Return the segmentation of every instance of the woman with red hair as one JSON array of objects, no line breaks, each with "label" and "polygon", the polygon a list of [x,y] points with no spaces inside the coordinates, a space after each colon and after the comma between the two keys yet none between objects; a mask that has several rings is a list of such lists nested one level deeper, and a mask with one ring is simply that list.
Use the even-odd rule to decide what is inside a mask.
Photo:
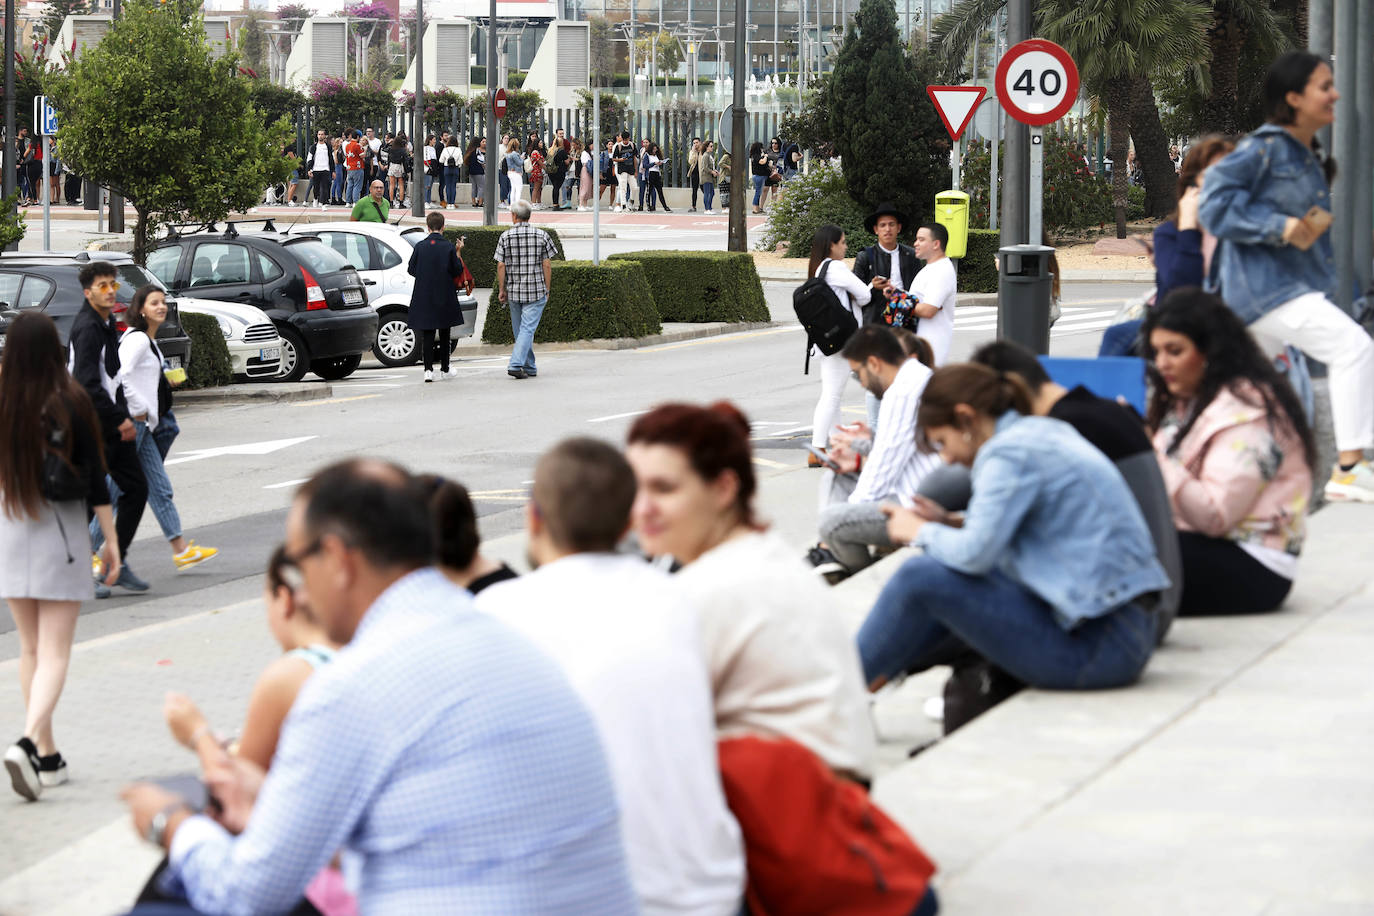
[{"label": "woman with red hair", "polygon": [[805,746],[837,772],[864,782],[871,778],[876,745],[857,649],[833,609],[828,591],[788,545],[758,521],[752,505],[756,489],[748,421],[732,404],[721,402],[707,407],[667,403],[639,418],[630,429],[626,454],[639,483],[631,520],[641,545],[650,555],[671,556],[685,567],[677,576],[699,615],[702,646],[712,683],[718,736],[749,734],[789,738]]}]

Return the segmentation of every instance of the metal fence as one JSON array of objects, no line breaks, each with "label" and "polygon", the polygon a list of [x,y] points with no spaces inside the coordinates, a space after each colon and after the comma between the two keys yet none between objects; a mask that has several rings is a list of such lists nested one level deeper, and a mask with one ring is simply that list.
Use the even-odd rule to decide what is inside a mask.
[{"label": "metal fence", "polygon": [[[660,145],[667,161],[662,173],[665,186],[682,187],[687,185],[687,158],[692,138],[715,139],[719,114],[711,111],[702,112],[639,109],[627,111],[619,129],[628,129],[636,140],[643,137]],[[486,111],[454,105],[445,113],[428,115],[424,135],[415,129],[416,121],[413,108],[397,108],[374,127],[380,136],[387,132],[404,132],[412,140],[447,129],[458,139],[464,151],[472,138],[486,136]],[[576,138],[590,146],[593,134],[591,109],[571,108],[544,108],[516,121],[508,118],[499,123],[499,131],[517,130],[523,143],[530,132],[537,132],[548,145],[560,127],[569,138]],[[767,143],[777,132],[782,115],[775,113],[749,113],[747,120],[747,141]],[[295,117],[298,155],[302,155],[313,141],[316,112],[314,106],[306,106]],[[602,147],[610,137],[603,128]],[[717,149],[717,156],[731,151]]]}]

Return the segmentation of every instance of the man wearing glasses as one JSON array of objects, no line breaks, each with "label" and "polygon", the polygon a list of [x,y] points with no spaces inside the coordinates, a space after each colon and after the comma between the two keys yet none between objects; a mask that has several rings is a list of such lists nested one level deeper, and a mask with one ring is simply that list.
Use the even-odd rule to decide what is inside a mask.
[{"label": "man wearing glasses", "polygon": [[[127,559],[132,541],[142,517],[147,501],[147,483],[135,448],[136,430],[128,410],[120,383],[119,337],[112,316],[119,287],[116,268],[109,262],[95,261],[82,268],[79,278],[87,304],[76,315],[70,331],[68,346],[68,369],[90,396],[101,424],[108,474],[120,490],[115,510],[120,556],[126,559],[115,585],[132,591],[145,592],[150,586],[132,572]],[[97,597],[108,597],[109,589],[102,583],[97,581]]]}]

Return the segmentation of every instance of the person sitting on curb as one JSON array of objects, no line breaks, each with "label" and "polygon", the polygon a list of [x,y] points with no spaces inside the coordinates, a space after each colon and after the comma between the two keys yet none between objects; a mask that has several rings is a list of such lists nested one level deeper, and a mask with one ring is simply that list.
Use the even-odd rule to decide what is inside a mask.
[{"label": "person sitting on curb", "polygon": [[1238,316],[1217,297],[1194,288],[1174,292],[1146,318],[1144,333],[1153,391],[1147,417],[1177,524],[1183,569],[1182,615],[1259,613],[1278,609],[1291,589],[1303,540],[1317,450],[1298,396],[1264,356]]},{"label": "person sitting on curb", "polygon": [[[835,466],[827,471],[829,488],[819,522],[820,544],[810,550],[807,558],[818,573],[834,583],[873,563],[872,549],[893,547],[887,535],[887,518],[882,509],[884,502],[893,501],[910,507],[924,476],[940,462],[936,456],[918,453],[916,446],[916,418],[921,395],[933,371],[918,358],[908,358],[893,331],[882,325],[864,325],[853,334],[840,353],[863,388],[881,400],[876,434],[860,421],[838,430],[828,457]],[[869,439],[872,444],[866,461],[853,448],[855,439]]]},{"label": "person sitting on curb", "polygon": [[346,647],[310,679],[287,718],[267,777],[244,762],[206,774],[220,811],[216,819],[193,813],[183,799],[151,783],[134,785],[124,791],[137,832],[170,852],[166,883],[201,914],[285,913],[298,902],[310,880],[344,847],[360,858],[359,911],[382,916],[449,911],[455,900],[474,900],[490,912],[638,913],[622,843],[615,792],[595,724],[555,663],[515,633],[473,609],[470,597],[432,568],[432,526],[423,495],[405,470],[376,460],[355,459],[324,468],[301,487],[286,518],[285,556],[302,573],[304,596],[331,640]]},{"label": "person sitting on curb", "polygon": [[632,518],[640,546],[650,556],[671,557],[684,565],[677,581],[700,616],[701,643],[713,688],[717,738],[748,734],[788,738],[806,746],[838,774],[863,784],[872,778],[877,744],[856,651],[824,588],[777,535],[768,533],[754,516],[755,475],[747,420],[731,403],[721,402],[710,407],[681,404],[665,404],[638,418],[629,431],[626,454],[639,484]]},{"label": "person sitting on curb", "polygon": [[480,537],[476,515],[468,490],[461,484],[437,475],[422,475],[417,482],[427,495],[436,551],[436,565],[450,581],[476,595],[489,586],[517,577],[517,573],[504,563],[489,559],[480,553]]},{"label": "person sitting on curb", "polygon": [[973,469],[973,496],[965,513],[958,517],[923,499],[915,509],[888,506],[891,541],[922,548],[924,553],[907,560],[886,583],[856,638],[868,683],[872,691],[905,674],[949,662],[970,649],[1029,685],[1054,689],[1096,689],[1128,685],[1140,676],[1157,643],[1158,622],[1152,596],[1169,585],[1143,518],[1122,477],[1105,456],[1060,420],[1031,416],[1031,393],[1018,376],[966,363],[937,369],[925,389],[918,415],[922,449]]},{"label": "person sitting on curb", "polygon": [[644,913],[656,916],[687,912],[706,916],[737,916],[744,892],[745,866],[740,830],[727,806],[718,771],[711,685],[700,649],[697,616],[672,578],[634,555],[615,553],[628,528],[636,491],[635,475],[621,453],[606,442],[577,437],[558,444],[539,459],[525,519],[533,573],[484,590],[475,606],[518,631],[560,665],[591,713],[606,750],[619,799],[631,877]]}]

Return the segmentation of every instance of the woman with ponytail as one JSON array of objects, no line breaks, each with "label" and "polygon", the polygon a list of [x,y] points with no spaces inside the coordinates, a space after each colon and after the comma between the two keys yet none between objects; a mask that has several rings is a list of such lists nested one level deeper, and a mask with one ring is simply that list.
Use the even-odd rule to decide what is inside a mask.
[{"label": "woman with ponytail", "polygon": [[1027,685],[1055,689],[1095,689],[1127,685],[1139,678],[1157,641],[1153,596],[1169,584],[1143,516],[1120,473],[1105,456],[1063,421],[1031,415],[1031,394],[1019,376],[965,363],[937,369],[926,387],[918,413],[922,449],[971,468],[973,496],[964,514],[955,516],[922,499],[915,510],[887,507],[892,542],[923,548],[923,554],[908,560],[886,584],[857,637],[866,680],[874,691],[894,678],[950,661],[971,649]]},{"label": "woman with ponytail", "polygon": [[631,521],[641,548],[652,556],[671,557],[685,567],[676,576],[698,613],[702,647],[713,690],[717,732],[722,738],[745,734],[787,738],[808,748],[834,771],[861,781],[872,778],[876,743],[857,654],[824,584],[782,539],[767,532],[754,515],[755,478],[748,421],[733,405],[723,401],[708,407],[667,403],[638,418],[629,431],[626,455],[639,483]]},{"label": "woman with ponytail", "polygon": [[[1263,351],[1275,357],[1289,344],[1327,365],[1338,461],[1325,487],[1327,498],[1374,502],[1374,469],[1362,454],[1374,444],[1374,340],[1332,300],[1340,298],[1330,228],[1330,183],[1336,166],[1320,154],[1316,133],[1333,122],[1337,94],[1331,69],[1320,57],[1301,50],[1279,56],[1266,73],[1262,91],[1268,122],[1246,137],[1231,154],[1209,168],[1198,209],[1203,226],[1220,240],[1208,284],[1245,323]],[[1354,190],[1367,191],[1356,176]]]}]

